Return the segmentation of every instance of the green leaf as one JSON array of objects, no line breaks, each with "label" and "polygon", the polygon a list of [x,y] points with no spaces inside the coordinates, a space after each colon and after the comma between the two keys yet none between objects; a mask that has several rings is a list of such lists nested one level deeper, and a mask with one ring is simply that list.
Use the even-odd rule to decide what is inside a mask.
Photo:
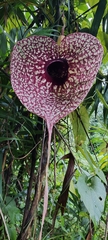
[{"label": "green leaf", "polygon": [[2,197],[2,164],[3,156],[3,152],[1,148],[0,151],[0,200]]},{"label": "green leaf", "polygon": [[96,175],[99,176],[100,179],[106,184],[107,184],[106,178],[104,173],[101,169],[97,168],[95,170]]},{"label": "green leaf", "polygon": [[1,31],[7,36],[5,37],[8,37],[9,38],[11,42],[15,44],[15,43],[11,37],[6,31],[5,33],[1,25],[0,26]]},{"label": "green leaf", "polygon": [[[33,33],[32,35],[31,33],[31,37],[33,35],[38,35],[41,36],[39,35],[46,36],[58,36],[58,31],[53,29],[54,28],[42,28],[40,27],[36,29]],[[52,33],[53,31],[53,35]],[[25,35],[24,34],[24,36],[25,36]]]},{"label": "green leaf", "polygon": [[101,168],[102,169],[106,168],[104,167],[108,168],[108,155],[104,156],[99,162],[99,164]]},{"label": "green leaf", "polygon": [[90,31],[91,34],[95,36],[97,35],[100,24],[104,13],[106,6],[106,2],[107,4],[106,0],[100,0],[95,14],[92,24]]},{"label": "green leaf", "polygon": [[108,51],[108,34],[104,32],[99,32],[98,36],[99,36],[102,43],[103,47],[105,46],[107,51]]},{"label": "green leaf", "polygon": [[5,55],[7,51],[7,43],[6,36],[4,32],[3,31],[0,35],[0,46],[2,54],[3,55]]},{"label": "green leaf", "polygon": [[89,118],[88,113],[85,107],[84,106],[80,106],[80,109],[71,113],[70,115],[70,119],[73,127],[73,131],[76,147],[82,145],[86,140],[88,130],[89,126]]},{"label": "green leaf", "polygon": [[23,11],[20,11],[22,10],[18,7],[17,6],[17,11],[16,12],[18,17],[21,21],[23,24],[27,24],[27,22],[25,17]]},{"label": "green leaf", "polygon": [[102,213],[104,209],[104,205],[106,194],[105,188],[103,183],[101,181],[97,176],[90,178],[86,178],[88,177],[84,174],[79,177],[77,185],[78,189],[78,191],[84,204],[87,209],[94,224],[97,224],[99,221]]},{"label": "green leaf", "polygon": [[87,160],[93,171],[94,171],[94,167],[96,167],[96,164],[93,158],[90,153],[90,151],[89,153],[83,145],[83,148],[79,146],[78,145],[78,150],[82,153],[83,157]]},{"label": "green leaf", "polygon": [[15,223],[17,219],[17,215],[20,214],[20,210],[16,207],[16,204],[14,200],[12,198],[10,202],[9,203],[8,205],[7,203],[6,209],[8,213],[8,215],[10,219],[11,224],[14,224]]},{"label": "green leaf", "polygon": [[106,108],[108,109],[108,105],[105,100],[101,93],[97,90],[96,91],[96,92],[99,98],[105,107]]},{"label": "green leaf", "polygon": [[13,38],[13,43],[10,39],[10,48],[12,49],[14,45],[15,39],[17,33],[17,29],[15,28],[11,29],[11,31],[9,32],[9,36],[10,36],[12,40]]},{"label": "green leaf", "polygon": [[8,227],[8,229],[9,235],[11,240],[16,240],[17,236],[17,233],[14,225],[9,226],[11,225],[6,226]]}]

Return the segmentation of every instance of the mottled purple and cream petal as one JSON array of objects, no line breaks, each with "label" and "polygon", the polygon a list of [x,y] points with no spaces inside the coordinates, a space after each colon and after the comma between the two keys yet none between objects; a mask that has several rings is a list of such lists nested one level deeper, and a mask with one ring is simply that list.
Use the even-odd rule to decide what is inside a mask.
[{"label": "mottled purple and cream petal", "polygon": [[[87,94],[95,78],[100,65],[102,60],[103,50],[101,45],[97,38],[89,34],[85,33],[73,33],[64,38],[61,42],[61,44],[59,47],[51,38],[43,36],[32,36],[28,38],[22,40],[18,42],[15,46],[13,50],[11,62],[11,78],[12,86],[18,97],[24,106],[30,111],[38,115],[46,120],[47,124],[51,122],[53,126],[55,123],[78,107],[78,106],[83,100]],[[50,61],[55,61],[58,59],[66,59],[69,66],[68,71],[68,76],[67,80],[63,86],[53,85],[51,78],[48,76],[46,67]]]}]

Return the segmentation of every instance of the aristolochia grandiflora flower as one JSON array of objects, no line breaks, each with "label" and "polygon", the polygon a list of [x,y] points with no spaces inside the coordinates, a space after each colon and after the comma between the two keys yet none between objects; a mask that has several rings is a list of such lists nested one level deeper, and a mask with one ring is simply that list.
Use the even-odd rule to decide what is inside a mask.
[{"label": "aristolochia grandiflora flower", "polygon": [[54,124],[78,107],[78,106],[83,100],[87,94],[94,81],[102,59],[103,51],[102,47],[98,39],[91,35],[86,33],[81,33],[77,32],[69,35],[63,39],[59,46],[55,41],[48,37],[42,36],[32,36],[28,38],[22,40],[18,42],[15,46],[13,50],[11,62],[11,78],[12,86],[16,94],[22,103],[29,111],[34,113],[46,120],[49,134],[48,149],[48,159],[46,169],[46,181],[44,199],[44,208],[43,212],[41,229],[39,237],[39,240],[41,239],[43,225],[47,208],[48,198],[48,189],[47,172],[49,160],[50,152],[50,145],[52,129]]},{"label": "aristolochia grandiflora flower", "polygon": [[62,40],[60,45],[50,38],[45,36],[32,36],[28,38],[22,40],[18,42],[15,46],[13,50],[11,62],[11,78],[12,86],[16,94],[22,103],[29,111],[34,113],[46,120],[49,130],[57,122],[78,107],[78,106],[83,100],[87,94],[94,81],[102,59],[103,51],[102,47],[98,39],[91,35],[90,34],[77,32],[69,35]]}]

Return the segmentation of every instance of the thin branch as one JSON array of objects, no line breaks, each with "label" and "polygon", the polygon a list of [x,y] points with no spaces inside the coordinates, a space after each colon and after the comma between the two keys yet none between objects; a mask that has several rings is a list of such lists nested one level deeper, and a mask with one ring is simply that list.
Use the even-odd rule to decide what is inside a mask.
[{"label": "thin branch", "polygon": [[56,140],[55,131],[55,127],[54,129],[54,187],[56,190]]},{"label": "thin branch", "polygon": [[55,124],[54,127],[56,131],[59,135],[60,137],[63,141],[69,150],[71,152],[72,152],[70,147],[66,140],[65,140],[63,136],[59,131],[56,126]]},{"label": "thin branch", "polygon": [[22,236],[23,231],[24,227],[26,224],[26,220],[29,213],[31,202],[31,195],[32,187],[34,176],[35,167],[36,157],[36,150],[35,148],[32,152],[32,159],[31,166],[30,175],[29,186],[28,188],[26,202],[23,216],[23,220],[22,224],[21,235]]},{"label": "thin branch", "polygon": [[0,213],[5,227],[5,229],[7,236],[8,240],[10,240],[10,238],[9,234],[5,220],[5,219],[2,212],[1,207],[0,209]]},{"label": "thin branch", "polygon": [[35,211],[41,198],[42,188],[42,182],[45,172],[45,170],[47,162],[47,158],[48,142],[48,136],[46,134],[46,125],[45,127],[43,139],[43,142],[41,158],[40,164],[38,172],[37,180],[35,186],[35,193],[29,210],[25,220],[25,224],[23,226],[22,233],[21,231],[17,239],[18,240],[23,240],[21,239],[25,240],[27,236],[29,228],[29,226],[30,228],[34,217],[34,215]]},{"label": "thin branch", "polygon": [[105,240],[107,240],[108,238],[108,214],[107,212],[106,221],[105,234]]},{"label": "thin branch", "polygon": [[4,74],[10,79],[10,75],[7,73],[0,67],[0,71]]},{"label": "thin branch", "polygon": [[10,142],[8,140],[7,142],[10,153],[13,159],[19,160],[23,160],[24,159],[29,155],[30,155],[30,154],[42,141],[41,139],[39,142],[35,144],[33,148],[26,154],[24,156],[20,157],[17,158],[17,157],[13,155],[10,145]]},{"label": "thin branch", "polygon": [[97,3],[87,10],[76,18],[70,23],[72,23],[76,21],[77,20],[90,11],[97,6],[98,6],[99,2]]},{"label": "thin branch", "polygon": [[[56,125],[54,125],[54,127],[56,129],[56,132],[59,134],[60,138],[63,140],[64,143],[65,143],[65,145],[68,148],[69,151],[72,155],[74,155],[71,149],[71,147],[69,145],[66,140],[64,139],[63,135],[59,132],[59,130],[57,129]],[[82,171],[78,163],[77,159],[75,158],[75,161],[81,173]],[[74,156],[75,157],[75,156]]]}]

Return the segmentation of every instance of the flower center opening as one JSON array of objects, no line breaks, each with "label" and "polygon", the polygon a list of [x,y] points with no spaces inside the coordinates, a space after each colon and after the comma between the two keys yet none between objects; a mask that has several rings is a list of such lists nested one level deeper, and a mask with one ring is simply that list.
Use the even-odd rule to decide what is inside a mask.
[{"label": "flower center opening", "polygon": [[68,67],[69,67],[66,59],[56,59],[58,60],[54,60],[50,63],[49,64],[47,67],[47,72],[50,76],[52,79],[52,81],[53,85],[62,86],[64,86],[62,85],[66,82],[68,75]]}]

